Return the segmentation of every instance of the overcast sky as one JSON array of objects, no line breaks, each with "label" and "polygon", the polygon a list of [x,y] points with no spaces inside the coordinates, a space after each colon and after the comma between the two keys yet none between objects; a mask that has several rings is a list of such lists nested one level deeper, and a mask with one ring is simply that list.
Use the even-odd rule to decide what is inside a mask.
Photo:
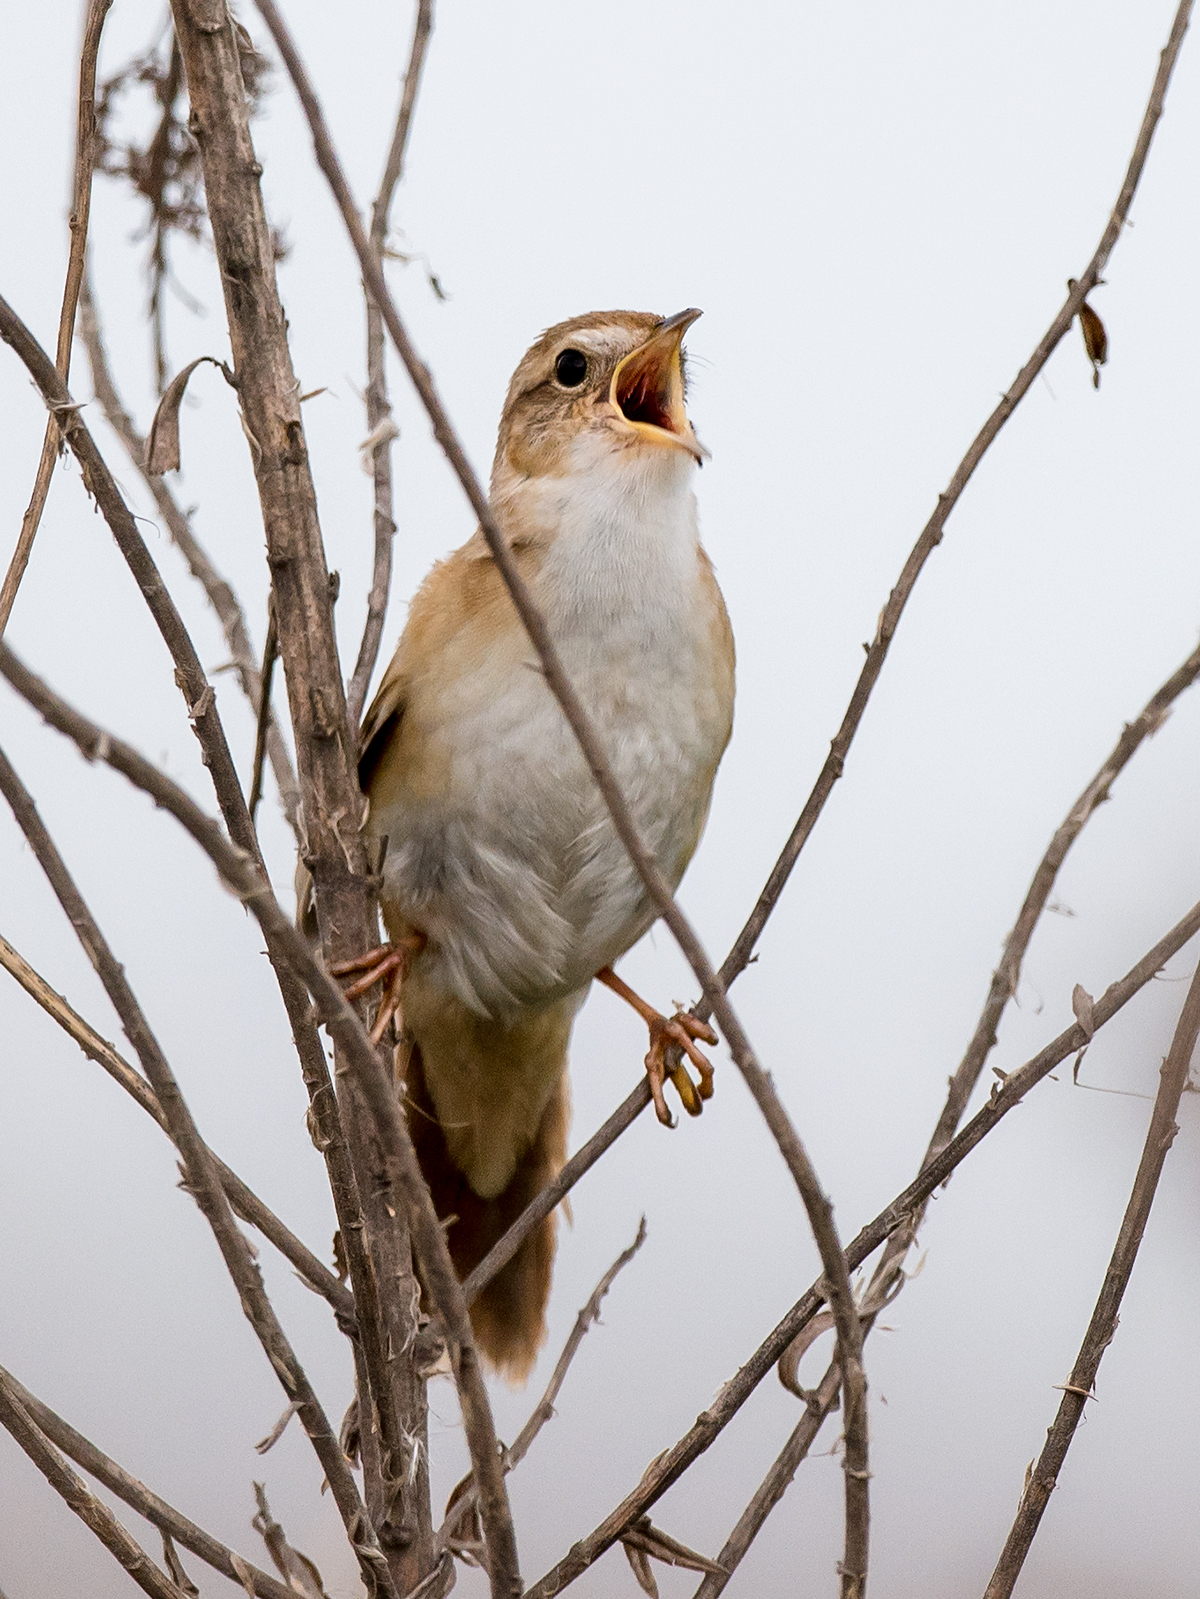
[{"label": "overcast sky", "polygon": [[[397,208],[395,291],[481,473],[511,369],[542,327],[590,308],[704,309],[690,336],[693,420],[713,455],[698,484],[703,529],[732,613],[740,660],[736,729],[683,902],[718,960],[738,930],[826,754],[890,586],[957,461],[1088,261],[1115,200],[1173,12],[1172,0],[821,5],[443,0]],[[1112,347],[1099,393],[1073,329],[967,491],[915,593],[847,768],[735,1001],[817,1164],[847,1238],[912,1177],[1041,850],[1128,720],[1195,645],[1200,618],[1197,498],[1200,40],[1187,40],[1132,216],[1095,298]],[[265,1480],[274,1511],[342,1599],[358,1591],[337,1519],[298,1427],[263,1460],[252,1452],[283,1403],[161,1133],[1,973],[0,1362],[152,1486],[259,1563],[250,1480]],[[869,1341],[876,1599],[955,1599],[982,1592],[1087,1323],[1140,1153],[1159,1064],[1197,954],[1188,950],[1095,1042],[1076,1089],[1065,1067],[976,1151],[932,1209],[923,1268]],[[669,1134],[645,1116],[573,1195],[574,1227],[562,1233],[547,1352],[526,1393],[495,1392],[501,1436],[515,1434],[580,1304],[646,1212],[650,1241],[614,1288],[545,1432],[511,1484],[527,1581],[598,1521],[683,1430],[818,1272],[797,1197],[735,1069],[725,1060],[704,1117]],[[210,1142],[318,1251],[334,1226],[278,999],[254,929],[172,824],[109,772],[91,768],[1,689],[2,736],[128,971]],[[1189,1097],[1115,1340],[1019,1589],[1022,1599],[1191,1599],[1200,1574],[1199,1160],[1196,1099]],[[1190,698],[1137,757],[1068,860],[992,1060],[1009,1071],[1069,1023],[1073,983],[1099,994],[1200,897],[1200,701]],[[346,657],[356,652],[370,564],[370,482],[361,472],[363,341],[357,274],[280,74],[256,130],[269,212],[291,247],[279,274],[302,387],[328,390],[304,408]],[[162,645],[70,463],[59,468],[9,638],[55,686],[212,802]],[[4,149],[0,289],[52,349],[66,251],[79,7],[11,7],[0,68]],[[409,6],[288,0],[291,19],[361,202],[379,180],[407,50]],[[262,637],[267,575],[253,477],[229,392],[204,368],[184,409],[181,497]],[[129,1580],[0,1437],[0,1585],[9,1599],[126,1595]],[[797,1405],[771,1377],[713,1449],[653,1513],[668,1532],[714,1554],[795,1421]],[[840,1467],[827,1453],[805,1463],[730,1592],[829,1596],[841,1540]],[[471,533],[471,517],[399,375],[396,576],[387,648],[428,565]],[[119,1024],[6,811],[0,818],[0,930],[109,1038]],[[144,428],[153,408],[137,210],[101,179],[92,213],[99,293],[119,379]],[[573,1051],[574,1142],[584,1140],[636,1081],[645,1044],[637,1018],[601,990],[579,1018]],[[6,562],[31,486],[45,416],[23,369],[0,358],[0,556]],[[264,1246],[266,1282],[331,1413],[349,1398],[349,1360],[324,1308]],[[94,405],[88,411],[211,671],[226,659],[218,630]],[[211,254],[180,248],[175,269],[205,314],[169,304],[170,365],[229,350]],[[691,999],[695,984],[660,929],[621,968],[657,1003]],[[102,75],[147,43],[162,23],[160,0],[118,0],[105,33]],[[431,1388],[435,1491],[443,1497],[465,1458],[450,1389]],[[216,678],[243,771],[254,730],[230,676]],[[579,1582],[581,1596],[637,1591],[617,1551]],[[271,865],[289,883],[288,838],[268,799]],[[691,1593],[696,1579],[659,1570],[664,1596]],[[235,1591],[189,1559],[204,1594]],[[72,387],[91,394],[81,348]]]}]

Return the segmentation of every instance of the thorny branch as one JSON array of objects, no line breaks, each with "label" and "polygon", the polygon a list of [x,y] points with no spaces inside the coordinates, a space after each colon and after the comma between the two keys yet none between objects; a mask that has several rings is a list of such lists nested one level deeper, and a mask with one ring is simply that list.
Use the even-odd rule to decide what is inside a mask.
[{"label": "thorny branch", "polygon": [[[169,1134],[166,1119],[152,1088],[142,1075],[104,1039],[32,968],[7,940],[0,936],[0,963],[77,1044],[88,1058],[96,1062]],[[329,1302],[344,1329],[354,1329],[356,1320],[354,1298],[336,1276],[308,1249],[225,1163],[208,1151],[231,1206],[246,1221],[257,1228],[287,1258],[304,1281]]]},{"label": "thorny branch", "polygon": [[435,434],[479,520],[481,531],[540,661],[544,676],[579,744],[621,840],[650,897],[688,961],[800,1193],[828,1280],[830,1305],[837,1327],[846,1396],[847,1450],[846,1466],[847,1540],[842,1591],[845,1599],[856,1599],[866,1574],[867,1498],[868,1494],[866,1380],[862,1367],[861,1332],[830,1202],[768,1074],[761,1066],[696,933],[678,905],[662,870],[644,843],[596,730],[564,669],[545,620],[535,604],[439,398],[429,372],[414,349],[372,251],[331,140],[316,95],[294,43],[273,0],[255,0],[295,85],[312,133],[317,160],[332,189],[369,290],[380,307],[386,327],[431,420]]},{"label": "thorny branch", "polygon": [[[243,1581],[232,1551],[142,1484],[20,1384],[13,1375],[0,1366],[0,1378],[49,1441],[125,1503],[222,1574],[239,1583]],[[290,1589],[237,1556],[242,1569],[249,1574],[255,1592],[262,1599],[295,1599]]]},{"label": "thorny branch", "polygon": [[[81,53],[79,82],[74,197],[70,221],[71,243],[57,338],[56,369],[65,385],[69,372],[76,312],[86,259],[86,245],[97,140],[95,85],[98,53],[104,22],[113,0],[90,0]],[[53,411],[49,417],[30,502],[23,519],[14,553],[0,589],[0,638],[5,631],[18,589],[25,572],[43,512],[60,443],[59,417]]]},{"label": "thorny branch", "polygon": [[1051,1495],[1088,1399],[1094,1397],[1094,1387],[1102,1356],[1116,1334],[1120,1305],[1133,1269],[1167,1154],[1178,1131],[1175,1120],[1200,1031],[1200,966],[1193,976],[1167,1057],[1161,1066],[1159,1087],[1135,1180],[1097,1303],[1045,1445],[1024,1486],[1017,1514],[983,1599],[1009,1599]]}]

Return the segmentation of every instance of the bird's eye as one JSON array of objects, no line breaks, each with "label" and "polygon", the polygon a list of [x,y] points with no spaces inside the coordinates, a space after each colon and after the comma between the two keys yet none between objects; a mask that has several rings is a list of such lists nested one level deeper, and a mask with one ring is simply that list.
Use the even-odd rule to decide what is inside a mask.
[{"label": "bird's eye", "polygon": [[588,361],[584,353],[577,349],[569,348],[560,353],[555,364],[555,373],[557,380],[562,386],[570,388],[577,387],[585,380],[588,370]]}]

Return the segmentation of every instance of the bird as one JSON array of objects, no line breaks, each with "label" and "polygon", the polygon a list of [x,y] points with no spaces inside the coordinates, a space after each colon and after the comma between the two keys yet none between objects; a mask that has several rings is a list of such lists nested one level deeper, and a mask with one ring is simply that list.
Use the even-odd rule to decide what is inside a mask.
[{"label": "bird", "polygon": [[[682,1013],[666,1018],[611,971],[658,915],[626,852],[479,529],[425,578],[361,729],[359,773],[388,944],[332,968],[355,996],[384,983],[375,1038],[397,1012],[396,1076],[411,1136],[460,1278],[468,1274],[565,1161],[570,1116],[566,1058],[574,1020],[596,977],[630,1002],[649,1026],[648,1070],[658,1119],[674,1124],[663,1091],[668,1078],[693,1116],[712,1092],[712,1067],[696,1044],[718,1042],[708,1025]],[[693,308],[670,317],[630,311],[590,312],[547,329],[516,366],[500,420],[488,504],[608,754],[642,836],[674,889],[698,845],[734,714],[734,641],[724,602],[698,533],[694,475],[706,456],[687,414],[683,336],[701,312]],[[552,1213],[472,1302],[473,1336],[492,1369],[515,1384],[525,1381],[543,1341],[556,1239]]]}]

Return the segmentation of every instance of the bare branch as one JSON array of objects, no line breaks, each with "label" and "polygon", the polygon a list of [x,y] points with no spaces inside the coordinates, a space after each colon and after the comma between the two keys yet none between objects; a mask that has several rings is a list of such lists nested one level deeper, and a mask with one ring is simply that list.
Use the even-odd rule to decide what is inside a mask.
[{"label": "bare branch", "polygon": [[[1088,293],[1095,287],[1126,223],[1192,10],[1192,0],[1181,0],[1159,66],[1148,104],[1118,198],[1095,251],[1080,280],[1073,280],[1068,296],[1036,348],[973,441],[916,542],[883,609],[852,697],[816,782],[752,912],[721,969],[720,979],[727,987],[744,968],[839,777],[908,600],[925,563],[942,539],[946,522],[980,462],[1072,324]],[[697,1004],[692,1014],[705,1019],[711,1012]]]},{"label": "bare branch", "polygon": [[[636,1487],[593,1533],[576,1543],[565,1558],[527,1591],[526,1599],[552,1599],[618,1539],[625,1528],[647,1511],[712,1443],[791,1344],[817,1314],[825,1301],[823,1282],[816,1283],[788,1312],[681,1439],[656,1459]],[[897,1229],[906,1227],[925,1200],[1030,1090],[1083,1044],[1083,1028],[1075,1022],[993,1090],[991,1099],[905,1189],[846,1246],[846,1259],[851,1270],[861,1266]],[[1095,1028],[1106,1025],[1200,929],[1200,907],[1198,903],[1122,978],[1111,985],[1094,1003]],[[0,645],[0,669],[6,654]]]},{"label": "bare branch", "polygon": [[201,1139],[176,1080],[119,964],[77,889],[32,800],[4,753],[0,750],[0,788],[104,986],[166,1117],[169,1132],[184,1162],[188,1188],[211,1227],[245,1313],[290,1400],[299,1401],[299,1415],[316,1452],[368,1584],[377,1583],[394,1599],[395,1591],[386,1562],[333,1429],[272,1308],[246,1240],[235,1221],[206,1145]]},{"label": "bare branch", "polygon": [[677,904],[665,876],[645,844],[593,724],[564,669],[546,623],[528,589],[437,394],[430,373],[415,352],[372,251],[334,149],[316,95],[294,43],[273,0],[255,0],[295,85],[312,133],[317,161],[331,186],[369,290],[378,303],[387,329],[433,424],[433,430],[475,512],[487,545],[539,658],[546,681],[562,709],[602,795],[616,830],[654,905],[667,924],[688,961],[800,1193],[829,1284],[830,1306],[837,1324],[847,1401],[849,1451],[856,1465],[847,1472],[848,1526],[855,1548],[847,1551],[844,1599],[856,1599],[855,1573],[865,1572],[866,1412],[861,1336],[846,1267],[829,1200],[767,1072],[762,1068],[695,931]]},{"label": "bare branch", "polygon": [[94,1496],[31,1419],[5,1373],[0,1372],[0,1422],[73,1511],[90,1529],[151,1599],[186,1599],[181,1590],[161,1571],[103,1503]]},{"label": "bare branch", "polygon": [[[240,1583],[241,1577],[233,1564],[231,1551],[132,1476],[20,1384],[12,1374],[0,1366],[0,1376],[40,1430],[73,1461],[151,1523],[227,1577]],[[242,1566],[250,1572],[255,1592],[263,1599],[295,1599],[289,1590],[276,1579],[243,1561]]]},{"label": "bare branch", "polygon": [[[374,561],[364,630],[353,674],[347,687],[347,714],[351,730],[358,727],[380,647],[390,588],[394,533],[391,445],[396,435],[388,397],[383,323],[378,307],[367,290],[367,418],[374,487]],[[381,271],[393,195],[402,175],[408,137],[432,25],[432,0],[418,0],[411,46],[398,115],[378,195],[372,207],[370,244]]]},{"label": "bare branch", "polygon": [[[70,221],[71,243],[57,338],[56,369],[64,384],[69,375],[75,317],[84,271],[93,174],[95,169],[97,132],[95,98],[96,68],[101,35],[112,0],[90,0],[81,51],[79,82],[74,195]],[[61,437],[58,417],[52,412],[47,425],[31,500],[24,516],[13,555],[0,590],[0,638],[4,633],[20,583],[25,573],[42,514]]]},{"label": "bare branch", "polygon": [[[109,425],[114,429],[152,496],[169,534],[218,617],[242,689],[251,705],[257,709],[261,700],[260,676],[242,609],[231,584],[219,573],[195,535],[189,519],[162,478],[149,475],[146,469],[146,440],[141,436],[116,390],[102,336],[89,276],[85,276],[80,303],[79,332],[89,358],[94,391]],[[299,795],[291,760],[274,717],[267,726],[266,745],[284,813],[299,843],[298,820]]]},{"label": "bare branch", "polygon": [[1165,1161],[1178,1130],[1175,1120],[1200,1031],[1200,966],[1194,974],[1169,1051],[1160,1071],[1160,1083],[1134,1184],[1099,1296],[1057,1414],[1035,1467],[1027,1478],[1014,1522],[985,1594],[985,1599],[1009,1599],[1043,1515],[1088,1399],[1094,1396],[1094,1387],[1102,1356],[1116,1333],[1120,1305],[1131,1275]]},{"label": "bare branch", "polygon": [[[166,1119],[150,1084],[59,995],[21,955],[0,935],[0,964],[80,1047],[85,1055],[97,1063],[170,1135]],[[231,1205],[243,1219],[253,1225],[287,1258],[304,1280],[331,1304],[344,1331],[357,1328],[354,1297],[324,1263],[308,1249],[225,1163],[208,1151]]]}]

